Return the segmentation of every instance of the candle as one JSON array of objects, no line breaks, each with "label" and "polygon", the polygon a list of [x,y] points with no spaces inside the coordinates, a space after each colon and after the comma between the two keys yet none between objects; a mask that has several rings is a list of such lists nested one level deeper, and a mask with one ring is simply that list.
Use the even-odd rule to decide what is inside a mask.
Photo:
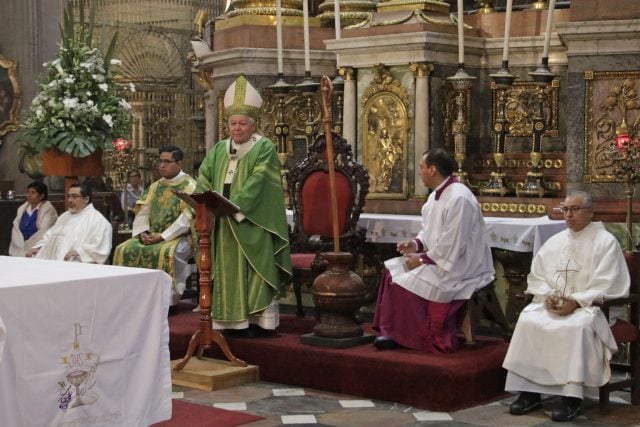
[{"label": "candle", "polygon": [[305,70],[305,74],[310,74],[310,59],[309,22],[308,0],[303,0],[303,17],[304,39],[304,56]]},{"label": "candle", "polygon": [[555,0],[550,0],[548,10],[547,24],[546,28],[544,44],[543,53],[542,58],[548,58],[548,54],[550,42],[550,38],[553,19],[553,16],[555,4]]},{"label": "candle", "polygon": [[464,13],[463,4],[463,0],[457,0],[458,14],[458,45],[459,43],[458,52],[458,64],[464,64],[464,32],[463,11]]},{"label": "candle", "polygon": [[276,21],[277,27],[277,60],[278,74],[282,76],[283,74],[283,54],[282,31],[282,21],[281,4],[281,0],[276,0],[276,17],[277,23]]},{"label": "candle", "polygon": [[334,0],[335,29],[335,39],[337,40],[341,39],[341,32],[340,9],[339,0]]},{"label": "candle", "polygon": [[506,9],[505,22],[504,37],[503,56],[502,58],[503,62],[509,61],[508,60],[509,45],[510,33],[512,6],[513,0],[507,0]]}]

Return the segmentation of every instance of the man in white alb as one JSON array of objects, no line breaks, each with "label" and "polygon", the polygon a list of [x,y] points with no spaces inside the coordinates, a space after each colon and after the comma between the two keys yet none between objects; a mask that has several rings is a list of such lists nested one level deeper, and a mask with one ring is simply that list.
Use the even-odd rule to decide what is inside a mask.
[{"label": "man in white alb", "polygon": [[74,261],[103,264],[109,257],[112,245],[112,226],[99,211],[95,209],[91,201],[91,187],[86,183],[71,185],[66,196],[68,200],[68,210],[59,217],[54,226],[47,231],[40,242],[35,245],[33,249],[27,252],[27,257],[55,260]]},{"label": "man in white alb", "polygon": [[[508,371],[505,390],[520,393],[518,399],[510,405],[510,414],[521,415],[542,408],[541,394],[562,395],[562,404],[551,413],[553,421],[568,421],[580,414],[583,395],[597,394],[597,388],[607,383],[611,375],[609,364],[612,355],[617,349],[609,324],[602,312],[593,302],[628,296],[630,280],[627,266],[618,242],[599,222],[591,222],[593,214],[593,200],[588,193],[577,191],[567,196],[562,207],[568,229],[550,238],[535,256],[528,279],[527,293],[533,295],[533,300],[520,314],[503,366]],[[611,316],[610,322],[615,322],[615,316]]]}]

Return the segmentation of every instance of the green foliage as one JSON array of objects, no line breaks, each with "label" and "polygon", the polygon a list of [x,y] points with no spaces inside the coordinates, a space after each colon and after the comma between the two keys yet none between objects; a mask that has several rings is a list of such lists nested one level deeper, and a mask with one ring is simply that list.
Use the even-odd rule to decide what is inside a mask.
[{"label": "green foliage", "polygon": [[22,151],[26,156],[33,155],[49,148],[57,148],[76,157],[85,157],[100,149],[110,148],[112,140],[129,135],[133,121],[133,112],[131,107],[120,94],[124,89],[134,91],[134,86],[130,84],[128,88],[121,87],[115,80],[111,65],[118,66],[120,61],[112,58],[118,33],[113,36],[105,55],[93,45],[93,36],[96,1],[92,0],[88,23],[85,19],[85,0],[81,0],[79,10],[78,24],[74,25],[73,7],[69,4],[65,9],[62,24],[60,28],[62,37],[57,58],[43,65],[48,70],[41,78],[39,84],[40,92],[34,99],[27,113],[20,138]]}]

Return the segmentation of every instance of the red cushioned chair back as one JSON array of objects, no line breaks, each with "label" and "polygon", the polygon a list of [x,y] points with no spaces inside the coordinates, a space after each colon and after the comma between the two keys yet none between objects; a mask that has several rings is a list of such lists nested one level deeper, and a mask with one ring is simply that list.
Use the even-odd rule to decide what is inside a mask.
[{"label": "red cushioned chair back", "polygon": [[[303,184],[301,197],[301,201],[303,216],[303,231],[307,236],[318,235],[325,237],[333,237],[333,225],[331,209],[331,199],[328,172],[320,171],[316,171],[309,174]],[[337,170],[335,176],[335,180],[338,211],[338,227],[340,234],[344,233],[352,203],[353,197],[351,185],[348,177]]]}]

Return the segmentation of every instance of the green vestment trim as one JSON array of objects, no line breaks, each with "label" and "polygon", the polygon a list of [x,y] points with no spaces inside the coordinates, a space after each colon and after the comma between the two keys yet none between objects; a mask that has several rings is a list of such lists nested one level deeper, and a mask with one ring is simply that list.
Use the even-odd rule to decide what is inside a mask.
[{"label": "green vestment trim", "polygon": [[[269,139],[262,137],[245,156],[239,160],[231,187],[230,200],[240,207],[245,219],[239,222],[235,218],[227,216],[217,218],[212,240],[213,277],[212,318],[217,321],[237,321],[246,320],[250,314],[261,312],[276,299],[283,285],[289,282],[292,274],[284,198],[280,172],[280,165],[274,145]],[[227,141],[221,141],[209,151],[200,168],[197,191],[215,190],[222,194],[229,161],[227,150]]]}]

